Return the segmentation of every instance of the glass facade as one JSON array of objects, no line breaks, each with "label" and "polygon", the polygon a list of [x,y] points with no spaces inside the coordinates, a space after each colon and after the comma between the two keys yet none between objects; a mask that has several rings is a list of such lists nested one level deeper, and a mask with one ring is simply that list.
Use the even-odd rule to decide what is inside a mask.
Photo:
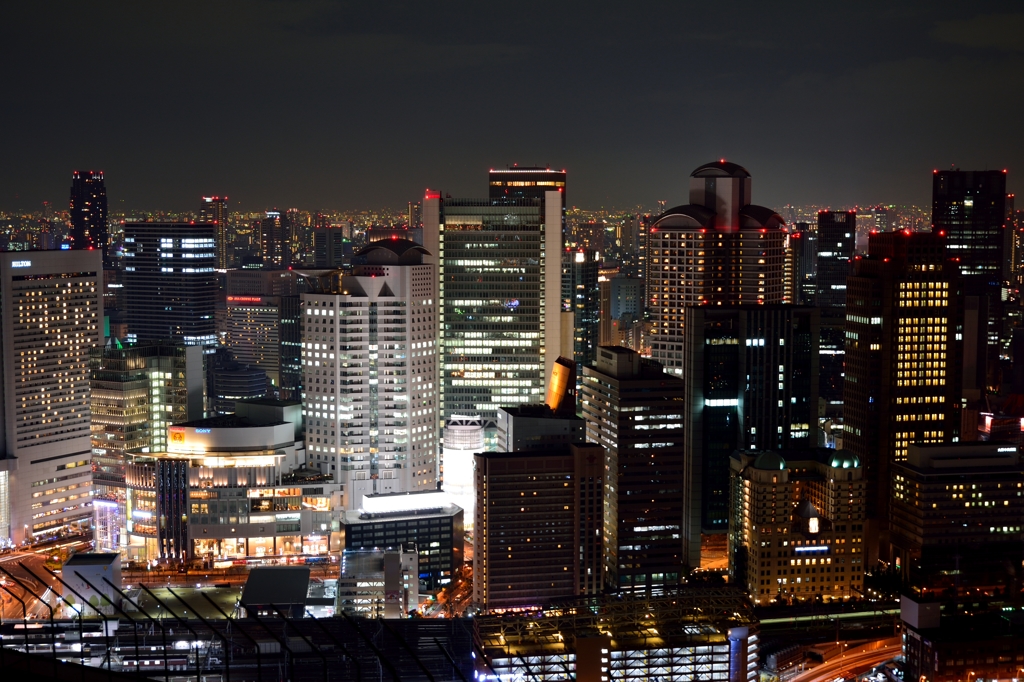
[{"label": "glass facade", "polygon": [[542,342],[545,325],[545,268],[560,267],[560,254],[553,254],[554,263],[548,264],[540,199],[521,199],[501,202],[454,200],[444,202],[440,239],[441,264],[440,291],[443,304],[441,319],[444,366],[441,385],[445,420],[460,414],[479,414],[492,423],[496,418],[498,407],[541,401],[545,383],[545,350]]}]

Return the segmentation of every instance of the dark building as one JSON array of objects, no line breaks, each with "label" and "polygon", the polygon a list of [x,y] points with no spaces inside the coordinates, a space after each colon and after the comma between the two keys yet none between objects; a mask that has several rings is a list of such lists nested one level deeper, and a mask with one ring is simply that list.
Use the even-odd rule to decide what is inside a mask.
[{"label": "dark building", "polygon": [[259,245],[263,266],[267,268],[287,268],[293,265],[293,254],[292,250],[293,232],[290,218],[287,212],[282,212],[275,208],[266,212],[265,218],[259,223]]},{"label": "dark building", "polygon": [[685,561],[680,525],[684,511],[684,415],[687,410],[683,380],[665,373],[661,364],[642,358],[639,353],[625,348],[601,346],[598,350],[595,365],[585,367],[581,398],[583,415],[587,423],[587,440],[605,447],[609,470],[617,472],[618,498],[617,546],[610,549],[618,554],[608,571],[616,577],[609,577],[621,590],[645,590],[680,582]]},{"label": "dark building", "polygon": [[891,463],[905,460],[911,443],[951,443],[960,437],[962,366],[962,283],[955,261],[948,260],[945,239],[941,234],[903,231],[870,235],[868,255],[856,258],[847,291],[843,446],[862,461],[868,486],[868,540],[866,550],[870,565],[879,549],[887,551]]},{"label": "dark building", "polygon": [[1021,589],[1020,577],[1007,567],[1020,565],[1024,552],[1020,541],[1024,511],[1024,468],[1016,445],[1009,442],[992,441],[909,446],[907,461],[892,463],[892,503],[890,523],[891,560],[901,571],[908,593],[916,599],[945,599],[951,592],[963,596],[977,592],[1015,594]]},{"label": "dark building", "polygon": [[216,242],[216,267],[221,270],[227,269],[230,265],[232,250],[229,236],[227,203],[229,197],[212,196],[210,197],[202,197],[201,201],[199,222],[210,223],[215,226]]},{"label": "dark building", "polygon": [[1010,232],[1005,227],[1007,215],[1006,206],[1006,170],[972,171],[949,170],[935,172],[933,176],[932,229],[946,234],[946,248],[949,257],[958,259],[960,273],[967,277],[979,276],[998,284],[1009,278],[1010,260]]},{"label": "dark building", "polygon": [[124,225],[125,250],[124,269],[124,296],[128,322],[129,341],[168,340],[211,349],[217,345],[215,310],[217,294],[216,259],[216,230],[213,224],[129,222]]},{"label": "dark building", "polygon": [[964,277],[964,296],[969,310],[977,311],[975,315],[968,314],[964,332],[965,386],[971,397],[979,397],[989,387],[998,387],[1001,381],[999,369],[1001,351],[1009,347],[1008,311],[1003,298],[1004,283],[1011,278],[1013,230],[1008,225],[1008,205],[1013,206],[1006,193],[1006,171],[970,171],[951,170],[935,172],[933,176],[932,231],[945,235],[947,256],[957,261],[960,272]]},{"label": "dark building", "polygon": [[108,230],[107,226],[108,214],[108,206],[103,172],[75,170],[73,174],[73,182],[70,192],[70,202],[69,209],[70,217],[69,242],[71,248],[80,250],[95,249],[103,252],[104,260],[107,260]]},{"label": "dark building", "polygon": [[191,544],[188,539],[189,483],[189,460],[156,459],[152,466],[155,472],[156,509],[158,513],[156,524],[157,545],[160,558],[180,561],[189,560]]},{"label": "dark building", "polygon": [[476,500],[473,569],[474,602],[486,611],[543,606],[555,600],[582,594],[600,594],[605,590],[606,567],[613,556],[608,550],[615,533],[615,488],[606,484],[605,450],[596,444],[573,444],[516,452],[484,452],[475,455]]},{"label": "dark building", "polygon": [[345,237],[346,230],[339,226],[316,227],[313,232],[314,267],[319,268],[341,268],[350,264],[353,253],[352,241]]},{"label": "dark building", "polygon": [[856,213],[852,211],[819,211],[817,218],[817,256],[815,305],[822,307],[843,307],[846,302],[846,282],[851,270],[851,262],[854,254],[856,227]]},{"label": "dark building", "polygon": [[810,230],[807,223],[795,223],[789,233],[786,250],[786,286],[787,292],[785,298],[787,303],[805,305],[813,305],[816,292],[817,248],[818,234]]},{"label": "dark building", "polygon": [[705,554],[724,553],[730,514],[729,492],[730,458],[735,449],[787,451],[817,447],[819,312],[816,308],[786,305],[759,306],[691,307],[685,310],[684,376],[687,384],[684,423],[685,453],[683,531],[685,561],[692,567],[700,566],[702,540],[706,546]]},{"label": "dark building", "polygon": [[[583,365],[592,363],[599,343],[600,325],[600,294],[598,280],[600,265],[600,255],[592,249],[575,251],[568,250],[563,253],[563,314],[569,316],[563,324],[563,329],[571,325],[573,344],[573,356],[576,363],[576,376],[581,379]],[[569,348],[564,348],[562,352],[567,352]]]},{"label": "dark building", "polygon": [[903,679],[931,682],[957,682],[977,680],[1019,680],[1024,663],[1024,621],[1019,607],[1007,606],[1004,611],[994,609],[980,613],[970,614],[942,615],[940,620],[937,603],[911,607],[915,613],[929,606],[934,607],[934,613],[919,619],[907,615],[909,601],[904,597],[901,614],[905,628],[903,656]]}]

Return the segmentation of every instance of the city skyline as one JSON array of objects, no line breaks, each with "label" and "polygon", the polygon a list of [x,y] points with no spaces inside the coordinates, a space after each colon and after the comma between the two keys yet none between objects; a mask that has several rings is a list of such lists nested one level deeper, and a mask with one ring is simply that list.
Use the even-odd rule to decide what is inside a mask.
[{"label": "city skyline", "polygon": [[[770,206],[811,203],[839,206],[877,202],[926,204],[931,169],[1010,169],[1012,193],[1024,146],[1011,135],[1018,89],[1006,87],[1021,69],[1020,14],[1001,14],[1001,3],[903,3],[895,8],[851,7],[815,12],[761,6],[605,8],[563,4],[539,14],[525,6],[513,16],[473,4],[384,8],[341,4],[263,2],[211,7],[186,4],[170,14],[151,7],[76,7],[43,16],[33,5],[12,8],[11,24],[23,27],[0,49],[12,65],[10,105],[5,111],[12,140],[0,170],[0,208],[14,210],[64,205],[68,172],[74,168],[104,170],[110,184],[110,213],[137,206],[192,207],[198,197],[217,191],[252,209],[281,205],[330,206],[402,205],[430,186],[459,197],[469,194],[481,169],[515,163],[564,167],[573,177],[572,206],[678,204],[689,168],[709,158],[736,160],[761,179],[754,202]],[[83,58],[103,65],[96,78],[65,80],[67,68]],[[69,110],[92,110],[88,136],[65,122]],[[460,102],[480,102],[480,106],[452,105],[449,84],[458,82]],[[510,74],[496,86],[495,73]],[[663,35],[664,26],[684,27]]]}]

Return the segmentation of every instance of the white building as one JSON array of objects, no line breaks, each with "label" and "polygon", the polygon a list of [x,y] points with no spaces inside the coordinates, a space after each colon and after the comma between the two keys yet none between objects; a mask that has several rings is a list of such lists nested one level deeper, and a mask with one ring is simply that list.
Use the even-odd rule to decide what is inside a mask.
[{"label": "white building", "polygon": [[434,293],[435,266],[425,262],[426,249],[410,241],[397,239],[373,243],[356,255],[352,275],[335,272],[306,274],[312,292],[302,295],[303,340],[302,345],[303,397],[308,464],[344,484],[347,502],[350,507],[368,494],[436,490],[438,475],[438,418],[437,309]]},{"label": "white building", "polygon": [[[483,419],[478,416],[453,416],[448,422],[444,431],[444,444],[442,456],[443,474],[443,488],[453,503],[466,510],[475,510],[475,482],[474,455],[485,450],[485,435]],[[473,530],[473,514],[469,514],[464,523],[464,529],[468,532]]]},{"label": "white building", "polygon": [[0,538],[10,538],[17,544],[39,537],[88,530],[91,518],[91,473],[89,357],[90,349],[102,344],[102,255],[100,251],[34,251],[0,253],[0,385],[3,389],[0,416]]}]

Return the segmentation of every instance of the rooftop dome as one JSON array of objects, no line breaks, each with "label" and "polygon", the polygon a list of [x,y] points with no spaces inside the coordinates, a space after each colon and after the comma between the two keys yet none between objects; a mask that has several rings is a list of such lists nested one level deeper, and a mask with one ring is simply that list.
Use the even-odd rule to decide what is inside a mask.
[{"label": "rooftop dome", "polygon": [[819,518],[820,514],[813,504],[808,500],[803,500],[798,506],[796,510],[796,516],[806,519]]},{"label": "rooftop dome", "polygon": [[829,459],[829,466],[836,468],[841,468],[845,469],[854,468],[858,468],[862,465],[858,456],[846,450],[836,450]]},{"label": "rooftop dome", "polygon": [[785,460],[775,452],[767,451],[759,455],[752,464],[753,468],[763,470],[785,470]]},{"label": "rooftop dome", "polygon": [[355,256],[367,264],[375,265],[398,264],[418,264],[422,262],[423,255],[429,255],[428,251],[420,245],[410,240],[393,238],[372,242],[360,250]]},{"label": "rooftop dome", "polygon": [[718,177],[726,177],[747,178],[751,177],[750,173],[743,167],[731,162],[728,162],[724,160],[708,163],[699,167],[691,173],[691,177],[695,178]]},{"label": "rooftop dome", "polygon": [[702,206],[687,204],[668,209],[655,220],[653,227],[658,228],[680,228],[707,227],[711,225],[715,216],[714,212]]}]

